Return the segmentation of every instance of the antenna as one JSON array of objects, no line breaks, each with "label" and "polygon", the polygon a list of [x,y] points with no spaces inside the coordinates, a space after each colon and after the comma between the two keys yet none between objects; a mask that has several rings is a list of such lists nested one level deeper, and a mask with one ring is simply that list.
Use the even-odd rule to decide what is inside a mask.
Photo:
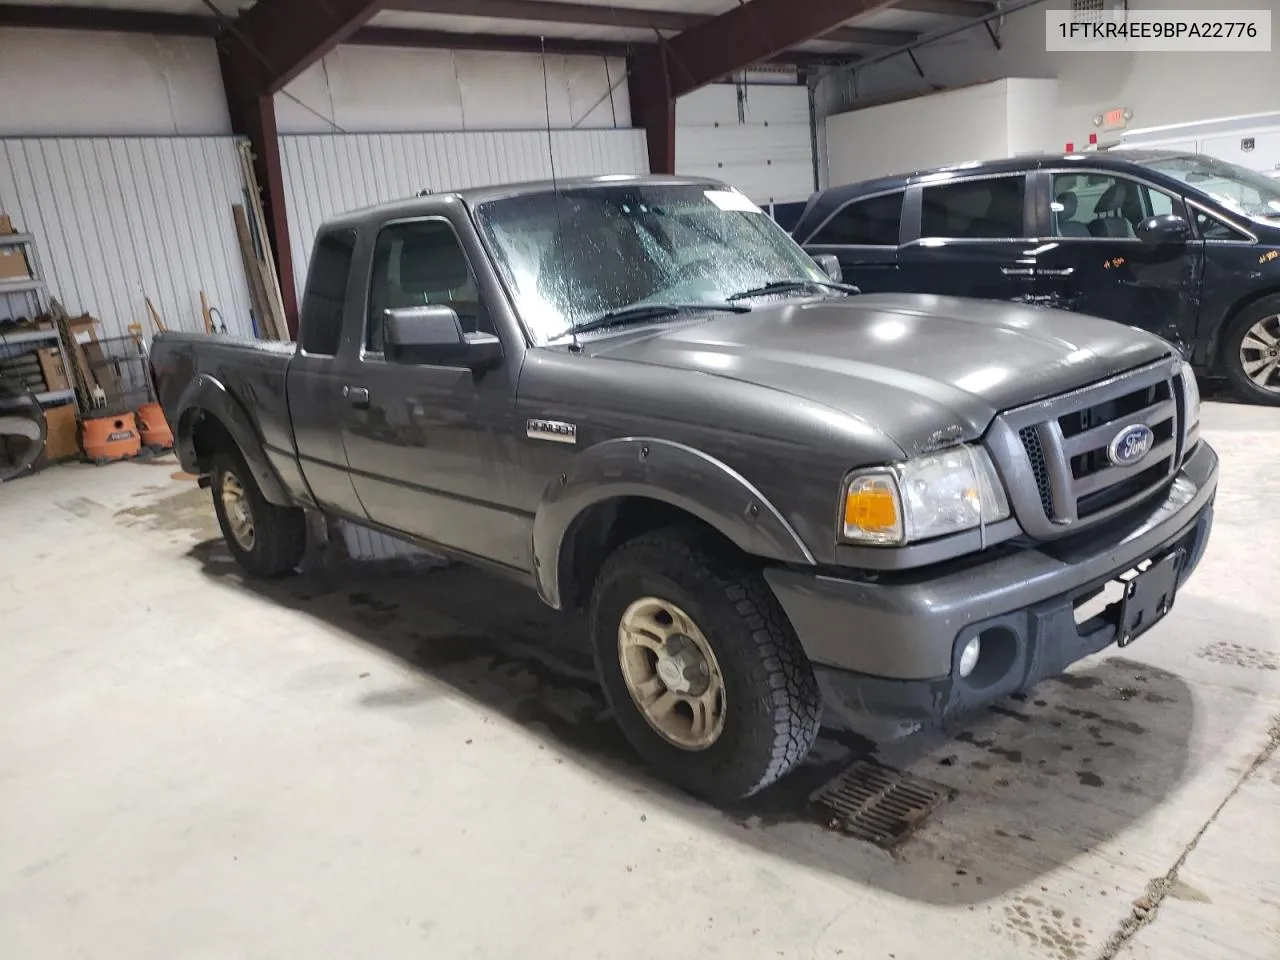
[{"label": "antenna", "polygon": [[[544,99],[547,140],[554,200],[557,223],[557,233],[554,243],[560,245],[563,241],[563,221],[555,162],[549,96],[549,86],[545,46],[545,36],[540,36],[540,52],[544,86]],[[572,314],[572,295],[565,304],[572,340],[570,350],[576,353],[581,351]],[[562,262],[568,279],[568,263],[561,249]]]}]

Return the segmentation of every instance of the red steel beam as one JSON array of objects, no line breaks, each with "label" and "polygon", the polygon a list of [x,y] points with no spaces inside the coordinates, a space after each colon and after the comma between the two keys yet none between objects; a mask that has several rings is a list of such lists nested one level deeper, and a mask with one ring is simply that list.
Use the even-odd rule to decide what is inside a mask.
[{"label": "red steel beam", "polygon": [[14,27],[131,33],[144,33],[163,36],[215,37],[220,31],[220,25],[214,18],[194,15],[76,6],[42,6],[24,5],[0,5],[0,27]]},{"label": "red steel beam", "polygon": [[[794,0],[751,0],[725,13],[668,39],[665,44],[671,96],[677,98],[736,72],[772,58],[797,45],[819,38],[844,21],[890,5],[893,0],[810,0],[798,3]],[[662,57],[648,53],[644,66],[661,69]]]},{"label": "red steel beam", "polygon": [[654,173],[674,173],[674,100],[738,71],[772,59],[793,47],[822,36],[848,20],[892,4],[892,0],[751,0],[664,41],[656,48],[634,57],[629,80],[633,123],[644,128],[649,147],[650,167]]},{"label": "red steel beam", "polygon": [[350,36],[382,8],[387,0],[260,0],[245,13],[227,24],[228,31],[240,44],[233,56],[244,63],[235,68],[255,75],[257,92],[274,94]]},{"label": "red steel beam", "polygon": [[222,48],[220,56],[224,86],[233,131],[249,140],[252,151],[255,176],[261,192],[266,226],[280,287],[281,300],[290,337],[296,339],[298,328],[298,308],[277,126],[274,107],[274,95],[269,93],[254,93],[251,86],[246,86],[244,77],[239,75],[230,53]]}]

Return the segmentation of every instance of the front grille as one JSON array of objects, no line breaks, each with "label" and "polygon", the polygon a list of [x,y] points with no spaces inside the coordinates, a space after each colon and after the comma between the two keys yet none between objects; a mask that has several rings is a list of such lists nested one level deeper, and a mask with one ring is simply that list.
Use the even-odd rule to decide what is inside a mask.
[{"label": "front grille", "polygon": [[[1010,442],[993,444],[994,455],[1018,461],[1005,463],[1007,477],[1024,478],[1025,491],[1010,490],[1023,527],[1031,536],[1052,537],[1113,515],[1161,490],[1177,471],[1184,453],[1181,432],[1181,389],[1171,362],[1162,362],[1106,382],[1005,414],[999,420]],[[1151,430],[1150,448],[1136,463],[1113,462],[1111,446],[1135,425]]]},{"label": "front grille", "polygon": [[1031,465],[1043,510],[1048,518],[1053,519],[1053,498],[1050,477],[1042,443],[1035,427],[1028,427],[1021,430],[1019,434]]}]

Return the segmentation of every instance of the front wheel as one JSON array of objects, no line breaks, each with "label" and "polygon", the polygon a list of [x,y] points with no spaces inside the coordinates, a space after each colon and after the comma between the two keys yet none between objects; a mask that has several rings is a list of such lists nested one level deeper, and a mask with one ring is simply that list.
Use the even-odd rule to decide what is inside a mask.
[{"label": "front wheel", "polygon": [[622,731],[637,752],[665,778],[698,797],[722,804],[748,797],[781,778],[805,758],[817,737],[822,705],[814,673],[787,618],[761,576],[735,559],[724,547],[698,532],[670,530],[642,536],[622,546],[604,562],[591,598],[590,626],[602,685]]},{"label": "front wheel", "polygon": [[1246,308],[1230,324],[1223,337],[1221,349],[1222,365],[1235,393],[1241,399],[1269,405],[1280,405],[1280,298],[1272,297]]},{"label": "front wheel", "polygon": [[266,500],[239,451],[223,449],[216,454],[213,462],[211,487],[216,515],[228,548],[241,567],[254,576],[269,578],[282,576],[294,570],[303,558],[306,544],[306,524],[302,509],[275,505]]}]

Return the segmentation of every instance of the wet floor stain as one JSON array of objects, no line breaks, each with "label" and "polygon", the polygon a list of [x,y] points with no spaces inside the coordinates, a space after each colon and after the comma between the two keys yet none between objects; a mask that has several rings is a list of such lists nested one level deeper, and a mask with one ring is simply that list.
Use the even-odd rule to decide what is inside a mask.
[{"label": "wet floor stain", "polygon": [[1049,907],[1039,898],[1032,896],[1020,896],[1004,906],[1004,914],[1007,928],[1033,943],[1052,951],[1052,955],[1063,960],[1077,960],[1084,955],[1088,942],[1084,929],[1083,921],[1078,917],[1069,917],[1063,908]]},{"label": "wet floor stain", "polygon": [[1280,654],[1270,651],[1226,641],[1211,643],[1197,652],[1197,656],[1201,659],[1221,665],[1241,667],[1245,669],[1271,671],[1280,670]]},{"label": "wet floor stain", "polygon": [[209,492],[196,487],[192,487],[175,494],[158,499],[149,498],[146,503],[116,511],[113,516],[116,522],[125,527],[141,527],[164,532],[189,534],[194,538],[203,540],[220,535]]}]

